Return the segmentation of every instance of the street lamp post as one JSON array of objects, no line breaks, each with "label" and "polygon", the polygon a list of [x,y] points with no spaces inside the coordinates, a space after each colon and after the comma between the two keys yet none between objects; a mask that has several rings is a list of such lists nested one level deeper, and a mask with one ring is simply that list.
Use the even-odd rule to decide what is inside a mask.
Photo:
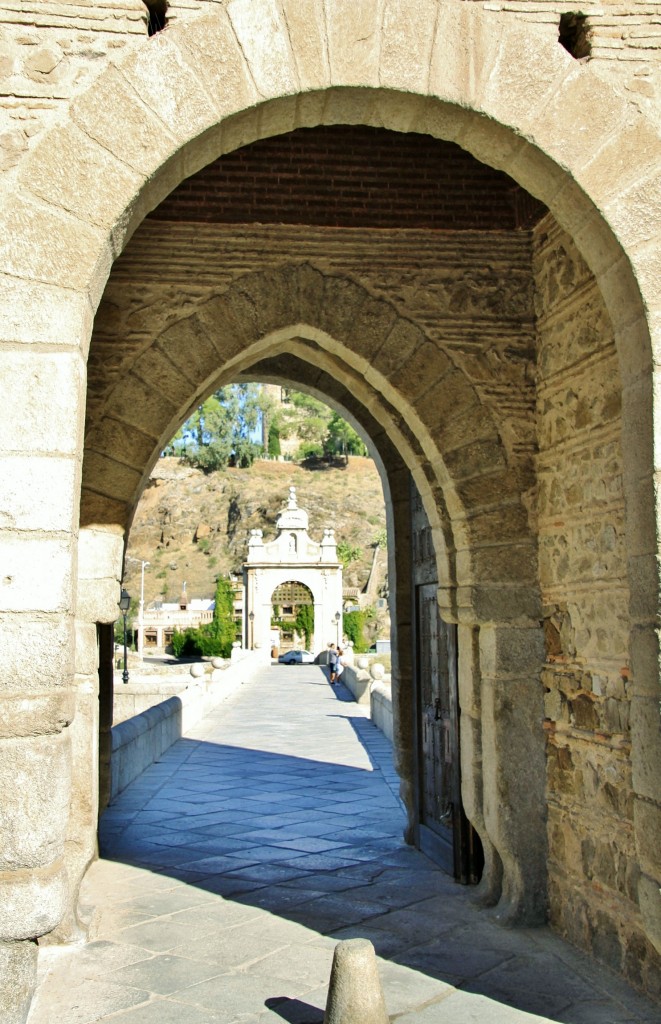
[{"label": "street lamp post", "polygon": [[129,674],[127,666],[127,615],[130,605],[130,596],[126,589],[122,588],[119,603],[119,607],[123,617],[123,647],[124,647],[122,680],[125,685],[129,680]]},{"label": "street lamp post", "polygon": [[249,641],[249,647],[251,650],[254,649],[254,620],[255,616],[254,611],[250,611],[249,616],[250,626],[249,630],[250,634]]},{"label": "street lamp post", "polygon": [[142,657],[144,645],[144,580],[145,568],[150,565],[150,561],[141,560],[141,591],[139,611],[138,649],[138,654]]},{"label": "street lamp post", "polygon": [[339,649],[341,645],[340,628],[341,614],[338,610],[335,614],[336,634],[336,640],[337,648]]}]

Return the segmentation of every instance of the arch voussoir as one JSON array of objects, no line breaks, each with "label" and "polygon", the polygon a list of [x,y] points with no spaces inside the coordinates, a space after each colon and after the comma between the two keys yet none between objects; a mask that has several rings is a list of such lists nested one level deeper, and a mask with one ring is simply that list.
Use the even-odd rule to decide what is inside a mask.
[{"label": "arch voussoir", "polygon": [[[71,120],[85,133],[118,159],[143,175],[153,174],[155,165],[159,166],[169,158],[177,144],[177,138],[143,100],[118,67],[112,66],[104,71],[97,81],[97,88],[83,93],[74,99],[71,108]],[[117,117],[116,110],[122,110],[122,119]]]},{"label": "arch voussoir", "polygon": [[226,10],[220,7],[213,15],[202,15],[203,25],[197,21],[183,24],[177,35],[178,45],[189,66],[195,69],[196,76],[214,101],[214,108],[220,116],[227,116],[254,105],[262,98],[251,73],[249,65]]},{"label": "arch voussoir", "polygon": [[312,0],[281,0],[281,6],[285,19],[289,39],[291,43],[298,81],[302,90],[314,90],[326,86],[330,80],[324,8]]},{"label": "arch voussoir", "polygon": [[267,98],[273,95],[281,95],[296,92],[300,87],[288,35],[279,7],[268,0],[230,0],[227,9],[230,20],[254,82],[262,97]]},{"label": "arch voussoir", "polygon": [[[38,198],[75,216],[92,225],[110,231],[125,214],[128,197],[136,196],[146,181],[144,175],[133,170],[110,153],[73,122],[52,130],[48,161],[41,158],[29,158],[22,168],[21,181]],[[103,187],[99,187],[99,181],[104,182]]]},{"label": "arch voussoir", "polygon": [[419,0],[415,5],[407,6],[395,0],[386,0],[383,17],[379,70],[379,82],[382,87],[392,87],[423,94],[427,91],[430,61],[440,6],[437,0]]},{"label": "arch voussoir", "polygon": [[331,85],[378,86],[379,55],[381,42],[381,3],[356,4],[349,0],[339,0],[326,6],[326,21]]}]

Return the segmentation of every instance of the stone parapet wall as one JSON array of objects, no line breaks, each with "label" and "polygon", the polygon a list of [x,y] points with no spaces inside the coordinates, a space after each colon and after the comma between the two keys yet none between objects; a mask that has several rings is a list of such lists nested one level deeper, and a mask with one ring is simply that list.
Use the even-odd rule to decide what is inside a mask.
[{"label": "stone parapet wall", "polygon": [[263,667],[263,658],[258,653],[246,652],[221,669],[214,670],[210,678],[201,677],[192,685],[177,695],[155,704],[141,713],[114,726],[112,732],[111,777],[110,795],[111,799],[125,788],[189,729]]},{"label": "stone parapet wall", "polygon": [[132,671],[129,682],[126,686],[116,680],[114,691],[113,710],[113,725],[116,725],[143,712],[156,705],[179,695],[193,685],[199,685],[199,680],[193,680],[190,676],[165,681],[153,679],[140,680],[135,678],[135,673]]},{"label": "stone parapet wall", "polygon": [[370,718],[377,728],[393,743],[394,733],[392,697],[391,683],[376,681],[370,688]]}]

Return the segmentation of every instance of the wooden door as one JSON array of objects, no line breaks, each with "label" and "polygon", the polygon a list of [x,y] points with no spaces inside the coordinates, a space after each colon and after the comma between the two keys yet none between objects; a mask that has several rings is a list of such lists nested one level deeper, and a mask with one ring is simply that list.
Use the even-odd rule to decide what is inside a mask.
[{"label": "wooden door", "polygon": [[423,851],[461,882],[476,882],[480,876],[482,864],[479,840],[464,814],[461,799],[458,690],[457,683],[457,626],[443,622],[439,614],[436,582],[416,587],[416,609],[419,764],[419,809],[418,844]]}]

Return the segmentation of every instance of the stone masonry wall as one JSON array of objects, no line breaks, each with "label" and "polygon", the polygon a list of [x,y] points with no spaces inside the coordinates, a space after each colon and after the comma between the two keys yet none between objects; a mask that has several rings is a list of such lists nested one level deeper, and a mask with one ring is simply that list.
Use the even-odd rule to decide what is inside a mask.
[{"label": "stone masonry wall", "polygon": [[[0,0],[0,187],[9,183],[21,158],[45,129],[51,127],[63,115],[69,100],[84,90],[105,67],[135,45],[148,45],[147,4],[136,0]],[[661,20],[658,3],[635,0],[620,2],[590,0],[574,7],[552,0],[476,0],[497,19],[504,16],[528,21],[557,39],[560,14],[568,10],[579,10],[587,16],[591,48],[590,60],[609,81],[618,84],[648,115],[661,123]],[[166,24],[191,19],[220,6],[227,8],[231,18],[241,7],[242,0],[169,0]]]},{"label": "stone masonry wall", "polygon": [[120,56],[132,39],[142,40],[147,34],[146,8],[140,0],[18,0],[0,0],[0,175],[7,177],[40,133],[57,121],[73,96],[87,88],[113,57]]},{"label": "stone masonry wall", "polygon": [[514,463],[529,467],[534,447],[534,397],[531,355],[535,352],[529,234],[525,232],[440,232],[343,229],[266,225],[245,226],[171,223],[147,219],[137,231],[124,255],[116,262],[97,315],[88,364],[88,430],[102,410],[116,380],[140,351],[185,311],[215,293],[221,292],[242,274],[283,265],[309,262],[325,272],[350,275],[379,297],[389,300],[403,315],[413,317],[434,344],[443,347],[476,387],[482,401],[499,419],[505,444]]},{"label": "stone masonry wall", "polygon": [[543,676],[548,744],[548,822],[551,919],[556,927],[576,943],[652,991],[661,987],[661,962],[643,937],[637,905],[638,866],[634,842],[629,720],[630,680],[628,640],[628,590],[624,530],[619,366],[610,324],[594,280],[568,237],[547,217],[534,232],[534,266],[539,338],[538,363],[538,515],[540,575],[545,620],[546,660]]}]

